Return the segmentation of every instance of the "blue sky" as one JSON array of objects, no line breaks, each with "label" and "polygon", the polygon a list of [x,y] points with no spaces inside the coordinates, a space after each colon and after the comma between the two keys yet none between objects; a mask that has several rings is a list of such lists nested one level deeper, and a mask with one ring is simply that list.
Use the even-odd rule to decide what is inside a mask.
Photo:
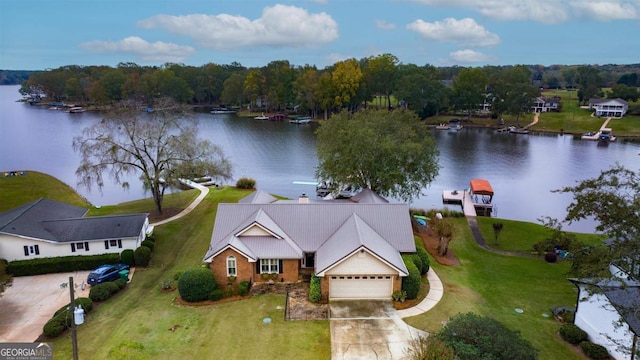
[{"label": "blue sky", "polygon": [[305,0],[289,1],[215,0],[0,0],[0,69],[31,70],[54,68],[65,65],[102,65],[115,66],[120,62],[134,62],[141,65],[161,65],[168,61],[198,66],[208,63],[229,64],[234,61],[249,67],[266,65],[274,60],[287,60],[296,65],[312,64],[321,68],[348,58],[361,58],[386,53],[394,54],[403,63],[442,66],[467,66],[533,64],[628,64],[640,62],[640,0]]}]

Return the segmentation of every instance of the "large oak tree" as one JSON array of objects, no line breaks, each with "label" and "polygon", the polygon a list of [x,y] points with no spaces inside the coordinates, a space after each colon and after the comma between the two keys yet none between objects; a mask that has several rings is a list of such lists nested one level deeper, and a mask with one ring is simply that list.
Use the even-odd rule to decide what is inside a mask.
[{"label": "large oak tree", "polygon": [[319,179],[339,185],[350,185],[358,189],[368,188],[381,195],[395,197],[408,201],[415,197],[419,197],[422,189],[430,185],[439,172],[438,158],[439,153],[431,132],[418,118],[414,112],[401,109],[392,111],[382,110],[364,110],[354,113],[344,111],[325,122],[317,129],[319,164],[316,173]]},{"label": "large oak tree", "polygon": [[170,101],[166,100],[158,103],[155,111],[150,114],[139,110],[132,106],[120,106],[109,112],[103,120],[84,129],[82,135],[74,138],[73,147],[81,156],[80,166],[76,170],[79,183],[89,188],[93,185],[100,187],[105,183],[104,174],[107,173],[113,181],[125,187],[130,186],[126,181],[126,174],[139,174],[143,183],[151,192],[158,213],[162,213],[163,196],[167,187],[178,184],[179,178],[190,178],[207,175],[220,179],[229,179],[231,175],[231,166],[219,147],[197,137],[197,122],[181,107]]}]

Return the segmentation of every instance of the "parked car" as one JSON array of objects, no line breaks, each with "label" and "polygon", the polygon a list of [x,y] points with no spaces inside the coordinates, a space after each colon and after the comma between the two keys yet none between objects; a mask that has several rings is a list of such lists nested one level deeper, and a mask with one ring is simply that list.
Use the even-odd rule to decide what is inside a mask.
[{"label": "parked car", "polygon": [[91,285],[96,285],[104,282],[117,280],[120,276],[120,271],[125,270],[129,270],[129,266],[125,264],[110,264],[106,265],[102,265],[98,267],[90,272],[87,279],[87,283]]}]

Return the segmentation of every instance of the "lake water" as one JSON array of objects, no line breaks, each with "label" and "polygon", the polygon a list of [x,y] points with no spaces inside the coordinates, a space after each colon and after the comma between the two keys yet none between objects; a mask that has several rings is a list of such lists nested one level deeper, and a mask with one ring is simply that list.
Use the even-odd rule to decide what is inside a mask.
[{"label": "lake water", "polygon": [[[550,193],[551,190],[572,185],[581,180],[594,177],[617,162],[636,172],[640,163],[640,144],[617,142],[601,148],[596,143],[559,135],[519,135],[497,133],[491,130],[466,127],[456,133],[433,130],[440,152],[440,173],[431,187],[423,190],[423,195],[410,205],[417,208],[442,208],[442,190],[469,188],[469,179],[480,178],[489,180],[495,191],[494,201],[497,217],[536,222],[538,218],[549,216],[561,219],[567,214],[565,210],[571,199],[568,195]],[[79,155],[72,150],[72,137],[80,135],[83,128],[101,119],[101,115],[89,112],[73,114],[19,102],[18,86],[0,86],[0,171],[34,170],[50,174],[73,187],[94,205],[105,205],[149,197],[143,190],[137,176],[130,178],[131,187],[127,190],[107,181],[101,193],[95,188],[90,191],[76,186],[75,170],[79,163]],[[204,113],[197,115],[200,126],[200,136],[220,146],[233,163],[235,180],[244,176],[256,179],[258,188],[271,193],[294,198],[303,193],[315,195],[315,186],[294,184],[295,181],[313,182],[317,159],[316,153],[315,124],[301,125],[241,118],[234,115],[215,115]],[[576,231],[591,232],[596,225],[591,221],[582,221],[564,228]],[[612,125],[615,133],[615,121]]]}]

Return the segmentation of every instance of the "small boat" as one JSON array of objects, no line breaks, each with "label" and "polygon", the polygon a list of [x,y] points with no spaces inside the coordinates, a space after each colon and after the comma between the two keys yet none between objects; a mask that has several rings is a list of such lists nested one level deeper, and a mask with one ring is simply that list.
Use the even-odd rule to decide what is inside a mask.
[{"label": "small boat", "polygon": [[84,108],[80,107],[72,107],[69,109],[69,113],[81,113],[87,111]]},{"label": "small boat", "polygon": [[229,114],[236,113],[236,110],[229,109],[225,107],[220,107],[218,108],[212,108],[210,112],[212,114]]},{"label": "small boat", "polygon": [[518,134],[527,134],[530,132],[525,128],[517,128],[514,126],[509,126],[509,133]]},{"label": "small boat", "polygon": [[271,114],[273,115],[269,115],[269,120],[272,121],[279,121],[284,120],[285,116],[284,114]]},{"label": "small boat", "polygon": [[259,120],[269,120],[269,116],[268,116],[263,113],[259,116],[254,117],[254,119]]},{"label": "small boat", "polygon": [[290,119],[289,122],[295,124],[307,124],[311,122],[311,117],[309,116],[300,116],[293,119]]},{"label": "small boat", "polygon": [[455,124],[457,125],[450,126],[448,130],[451,132],[457,132],[462,129],[463,126],[460,124]]},{"label": "small boat", "polygon": [[437,130],[446,130],[450,129],[450,126],[445,123],[442,123],[438,125],[434,128]]}]

